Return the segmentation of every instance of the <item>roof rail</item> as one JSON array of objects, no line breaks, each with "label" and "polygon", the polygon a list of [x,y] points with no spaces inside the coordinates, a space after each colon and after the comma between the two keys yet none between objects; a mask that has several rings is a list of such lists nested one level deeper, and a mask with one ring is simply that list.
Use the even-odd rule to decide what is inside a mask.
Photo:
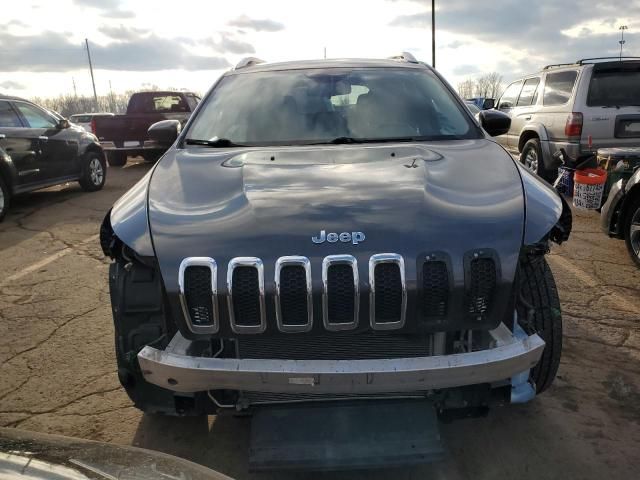
[{"label": "roof rail", "polygon": [[265,61],[261,59],[254,57],[245,57],[236,64],[235,69],[236,70],[263,63],[265,63]]},{"label": "roof rail", "polygon": [[407,52],[401,52],[400,54],[389,57],[389,59],[411,63],[419,63],[417,60],[411,53]]},{"label": "roof rail", "polygon": [[582,65],[586,63],[596,63],[597,61],[606,60],[617,60],[621,61],[627,59],[631,59],[640,60],[640,57],[628,56],[616,56],[612,57],[603,57],[587,58],[579,60],[575,63]]},{"label": "roof rail", "polygon": [[552,68],[556,68],[560,67],[577,65],[577,61],[576,63],[568,63],[552,64],[548,65],[543,68],[543,70],[551,69]]}]

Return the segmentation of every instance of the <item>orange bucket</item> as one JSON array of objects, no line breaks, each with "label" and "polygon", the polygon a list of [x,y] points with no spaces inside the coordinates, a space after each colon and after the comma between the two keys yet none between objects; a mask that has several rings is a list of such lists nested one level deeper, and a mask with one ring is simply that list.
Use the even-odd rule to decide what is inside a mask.
[{"label": "orange bucket", "polygon": [[573,204],[575,207],[587,209],[597,209],[601,207],[602,198],[607,178],[607,171],[597,168],[589,168],[582,170],[577,170],[574,175],[574,189]]}]

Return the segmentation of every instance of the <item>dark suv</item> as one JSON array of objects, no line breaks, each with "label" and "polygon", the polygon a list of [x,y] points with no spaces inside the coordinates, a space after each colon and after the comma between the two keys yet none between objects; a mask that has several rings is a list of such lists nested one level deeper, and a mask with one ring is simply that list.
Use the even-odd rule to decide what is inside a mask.
[{"label": "dark suv", "polygon": [[11,197],[16,194],[35,190],[71,181],[78,181],[84,190],[93,191],[101,189],[106,179],[106,168],[105,157],[96,137],[82,128],[69,123],[66,119],[53,116],[50,112],[29,101],[16,97],[0,96],[0,220],[4,217]]},{"label": "dark suv", "polygon": [[477,120],[437,71],[405,54],[388,60],[334,60],[263,64],[250,59],[221,77],[180,134],[178,121],[165,121],[150,128],[150,137],[177,140],[148,175],[114,205],[100,229],[103,251],[112,258],[109,277],[120,380],[139,409],[170,414],[202,414],[226,407],[244,409],[273,403],[355,399],[428,398],[441,410],[484,408],[494,401],[524,403],[551,385],[560,359],[562,331],[558,294],[545,257],[550,242],[568,239],[571,211],[551,187],[520,165],[490,137],[508,131],[509,118],[494,110],[479,112]]}]

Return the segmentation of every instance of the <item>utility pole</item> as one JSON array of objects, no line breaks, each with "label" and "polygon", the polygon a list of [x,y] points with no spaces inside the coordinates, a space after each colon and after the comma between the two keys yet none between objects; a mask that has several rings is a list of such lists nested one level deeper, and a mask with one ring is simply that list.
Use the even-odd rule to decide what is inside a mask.
[{"label": "utility pole", "polygon": [[435,0],[432,0],[432,55],[432,66],[435,70],[436,66],[436,52],[435,33],[436,29],[435,20]]},{"label": "utility pole", "polygon": [[327,57],[326,52],[326,47],[324,47],[324,59],[328,58]]},{"label": "utility pole", "polygon": [[98,102],[96,90],[95,85],[94,76],[91,58],[89,46],[87,37],[86,39],[85,37],[85,41],[88,58],[89,65],[92,82],[93,89],[96,108],[98,107]]},{"label": "utility pole", "polygon": [[72,80],[74,93],[74,97],[78,98],[77,97],[77,91],[76,86],[75,79],[72,75]]},{"label": "utility pole", "polygon": [[627,30],[628,30],[628,26],[624,25],[623,25],[619,27],[619,29],[621,32],[621,39],[618,43],[620,44],[620,61],[622,61],[623,46],[626,42],[624,39],[624,31]]}]

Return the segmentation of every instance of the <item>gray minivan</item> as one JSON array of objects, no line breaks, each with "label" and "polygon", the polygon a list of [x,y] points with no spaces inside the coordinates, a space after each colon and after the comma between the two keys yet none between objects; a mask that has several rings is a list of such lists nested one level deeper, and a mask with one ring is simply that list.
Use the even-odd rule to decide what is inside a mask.
[{"label": "gray minivan", "polygon": [[552,155],[563,147],[571,158],[605,147],[640,146],[640,58],[623,57],[614,61],[610,58],[583,59],[571,64],[549,65],[540,72],[515,81],[508,86],[496,104],[496,108],[509,115],[512,120],[509,132],[495,139],[514,154],[519,153],[522,163],[543,178],[551,181],[557,174],[557,165],[553,164]]}]

